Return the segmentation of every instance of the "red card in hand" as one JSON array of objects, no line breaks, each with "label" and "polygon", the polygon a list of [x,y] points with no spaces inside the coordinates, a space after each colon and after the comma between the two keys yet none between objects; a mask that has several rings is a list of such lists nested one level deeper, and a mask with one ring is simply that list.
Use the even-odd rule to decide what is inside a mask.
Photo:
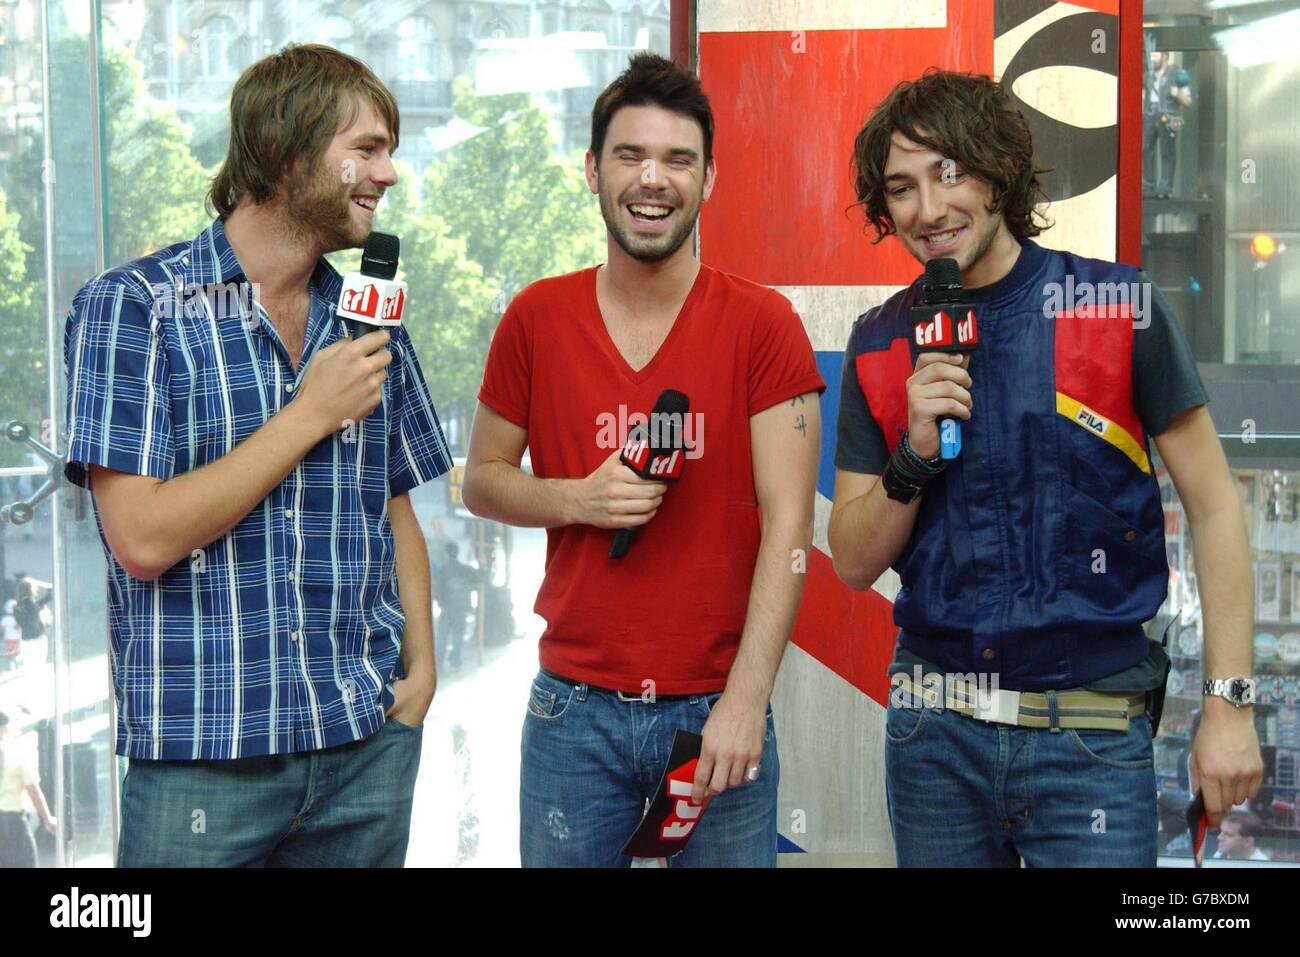
[{"label": "red card in hand", "polygon": [[690,801],[694,778],[702,745],[702,736],[678,729],[663,777],[642,821],[623,849],[624,854],[645,858],[671,857],[684,849],[709,802],[707,795],[701,805],[692,805]]}]

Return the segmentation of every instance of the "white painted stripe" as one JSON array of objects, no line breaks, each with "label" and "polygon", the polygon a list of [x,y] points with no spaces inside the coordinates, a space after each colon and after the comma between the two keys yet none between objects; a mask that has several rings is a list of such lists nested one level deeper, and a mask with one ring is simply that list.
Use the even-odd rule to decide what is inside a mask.
[{"label": "white painted stripe", "polygon": [[947,0],[801,0],[795,4],[788,0],[702,0],[696,9],[699,32],[831,30],[938,28],[946,27]]},{"label": "white painted stripe", "polygon": [[779,831],[806,851],[841,855],[865,853],[886,864],[893,861],[893,848],[887,813],[883,765],[885,708],[796,645],[788,645],[777,677],[772,702],[781,766],[777,821]]},{"label": "white painted stripe", "polygon": [[855,286],[796,285],[773,287],[789,299],[796,312],[800,315],[815,350],[844,352],[853,323],[860,315],[881,304],[906,286],[865,285]]}]

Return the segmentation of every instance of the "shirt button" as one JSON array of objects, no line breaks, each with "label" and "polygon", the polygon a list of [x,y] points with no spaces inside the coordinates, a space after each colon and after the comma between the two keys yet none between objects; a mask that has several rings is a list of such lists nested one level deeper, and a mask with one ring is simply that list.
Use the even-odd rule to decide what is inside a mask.
[{"label": "shirt button", "polygon": [[290,572],[287,579],[291,582],[296,582],[297,578],[296,573]]},{"label": "shirt button", "polygon": [[982,653],[983,659],[987,661],[992,660],[995,656],[994,650],[990,648],[986,648]]},{"label": "shirt button", "polygon": [[295,643],[299,643],[301,640],[301,632],[296,631],[291,634],[291,640]]},{"label": "shirt button", "polygon": [[1133,542],[1138,537],[1138,533],[1134,530],[1127,530],[1124,535],[1124,540],[1127,542]]},{"label": "shirt button", "polygon": [[293,393],[295,388],[295,383],[289,383],[285,385],[285,389],[286,393]]},{"label": "shirt button", "polygon": [[291,520],[294,516],[294,510],[291,508],[285,510],[285,517]]}]

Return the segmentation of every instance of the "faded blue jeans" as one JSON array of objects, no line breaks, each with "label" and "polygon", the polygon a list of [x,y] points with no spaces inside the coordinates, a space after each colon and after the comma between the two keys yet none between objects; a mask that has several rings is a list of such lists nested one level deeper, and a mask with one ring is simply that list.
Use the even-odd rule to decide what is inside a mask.
[{"label": "faded blue jeans", "polygon": [[[700,733],[718,693],[645,702],[638,697],[600,691],[585,684],[565,681],[541,670],[531,688],[523,732],[520,790],[521,860],[524,867],[628,867],[633,859],[620,851],[638,825],[661,780],[677,729]],[[759,780],[730,788],[710,801],[684,851],[667,860],[670,867],[774,867],[776,863],[776,805],[779,769],[772,713],[769,705]]]},{"label": "faded blue jeans", "polygon": [[1157,813],[1150,719],[1144,714],[1131,719],[1128,731],[1020,728],[977,720],[948,709],[891,707],[886,714],[885,764],[888,805],[898,864],[903,867],[1017,867],[1022,856],[1027,866],[1070,867],[1155,867],[1156,861]]},{"label": "faded blue jeans", "polygon": [[415,780],[421,753],[422,731],[389,718],[378,732],[363,740],[322,750],[224,760],[166,761],[131,759],[122,787],[118,867],[401,867],[405,860]]}]

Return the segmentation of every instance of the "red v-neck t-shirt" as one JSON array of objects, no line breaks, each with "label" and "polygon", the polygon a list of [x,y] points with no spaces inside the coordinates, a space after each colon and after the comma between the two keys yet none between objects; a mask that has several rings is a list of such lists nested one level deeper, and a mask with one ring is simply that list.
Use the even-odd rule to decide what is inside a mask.
[{"label": "red v-neck t-shirt", "polygon": [[478,399],[527,432],[534,475],[544,478],[584,478],[625,441],[628,417],[649,414],[663,389],[676,389],[690,397],[690,416],[683,435],[694,447],[679,481],[670,485],[655,518],[638,529],[628,555],[615,561],[606,557],[615,532],[581,524],[549,529],[544,580],[534,610],[548,622],[540,643],[541,665],[548,670],[577,681],[638,694],[651,687],[660,695],[722,691],[739,644],[761,535],[752,468],[749,417],[801,394],[825,390],[806,331],[787,299],[774,290],[702,265],[692,288],[661,347],[645,367],[635,372],[620,355],[601,317],[596,294],[596,267],[535,282],[515,296],[495,332]]}]

